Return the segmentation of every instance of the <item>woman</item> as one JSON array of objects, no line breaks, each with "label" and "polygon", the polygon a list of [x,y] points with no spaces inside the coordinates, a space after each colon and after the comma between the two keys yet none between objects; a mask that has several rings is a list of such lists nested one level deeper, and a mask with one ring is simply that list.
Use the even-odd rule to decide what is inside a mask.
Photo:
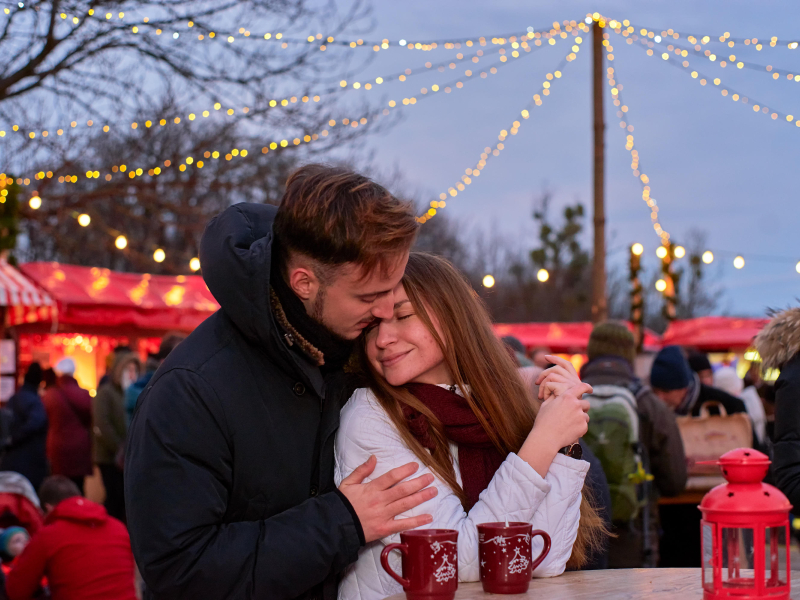
[{"label": "woman", "polygon": [[[360,363],[370,388],[357,390],[343,410],[336,442],[337,484],[373,454],[378,458],[374,478],[395,467],[415,460],[422,467],[417,474],[433,473],[438,495],[405,515],[432,514],[431,528],[458,529],[459,580],[476,582],[479,578],[477,524],[495,521],[524,521],[551,534],[552,548],[533,575],[550,577],[583,565],[597,544],[605,527],[581,492],[589,464],[558,452],[574,443],[586,432],[588,403],[578,398],[592,388],[580,382],[567,361],[539,375],[540,395],[548,399],[537,409],[507,352],[493,333],[487,312],[463,277],[444,258],[412,252],[403,281],[394,292],[395,308],[393,317],[375,324],[360,340]],[[399,535],[372,542],[360,551],[359,560],[346,572],[339,591],[340,598],[366,600],[382,598],[402,590],[380,567],[379,554],[385,545],[398,540]],[[538,555],[543,543],[535,537],[533,553]],[[392,554],[393,567],[399,572],[399,557]]]}]

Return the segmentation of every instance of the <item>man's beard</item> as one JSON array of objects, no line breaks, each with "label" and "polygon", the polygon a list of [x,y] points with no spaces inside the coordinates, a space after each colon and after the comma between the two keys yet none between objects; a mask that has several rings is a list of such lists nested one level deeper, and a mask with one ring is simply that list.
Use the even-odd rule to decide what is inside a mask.
[{"label": "man's beard", "polygon": [[324,302],[326,291],[326,286],[320,285],[318,292],[313,302],[311,309],[310,316],[321,325],[325,326],[323,320]]}]

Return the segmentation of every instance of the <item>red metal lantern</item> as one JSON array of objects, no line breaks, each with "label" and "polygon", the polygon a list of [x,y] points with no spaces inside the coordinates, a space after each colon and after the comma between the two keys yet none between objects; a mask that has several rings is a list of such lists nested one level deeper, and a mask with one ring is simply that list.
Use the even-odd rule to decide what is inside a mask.
[{"label": "red metal lantern", "polygon": [[776,488],[762,482],[767,473],[770,461],[767,456],[753,449],[741,448],[726,453],[717,461],[727,482],[712,489],[703,499],[699,507],[703,514],[701,525],[702,551],[702,579],[705,600],[766,598],[777,600],[790,598],[789,529],[789,512],[792,508],[787,498]]}]

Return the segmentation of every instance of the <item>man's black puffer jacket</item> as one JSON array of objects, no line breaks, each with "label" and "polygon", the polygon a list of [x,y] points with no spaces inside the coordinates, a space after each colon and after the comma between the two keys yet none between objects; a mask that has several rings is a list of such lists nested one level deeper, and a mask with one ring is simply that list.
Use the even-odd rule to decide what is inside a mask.
[{"label": "man's black puffer jacket", "polygon": [[127,443],[125,478],[128,522],[135,558],[146,583],[148,598],[170,600],[271,600],[295,598],[336,599],[338,573],[357,558],[363,535],[351,506],[333,485],[333,443],[339,420],[339,403],[327,398],[321,371],[290,345],[271,313],[269,286],[272,228],[276,207],[240,203],[225,210],[207,225],[200,252],[204,279],[221,307],[172,352],[140,396]]}]

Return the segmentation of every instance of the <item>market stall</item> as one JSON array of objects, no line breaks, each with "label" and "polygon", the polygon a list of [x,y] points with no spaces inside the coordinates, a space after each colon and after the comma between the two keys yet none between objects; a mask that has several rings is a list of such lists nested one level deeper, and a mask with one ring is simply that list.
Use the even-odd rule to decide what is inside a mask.
[{"label": "market stall", "polygon": [[76,378],[83,387],[93,392],[106,368],[106,358],[117,345],[128,345],[143,357],[157,350],[161,336],[170,331],[190,332],[219,308],[200,276],[169,276],[115,272],[108,269],[44,262],[22,264],[19,269],[29,280],[47,292],[57,306],[50,318],[15,323],[13,329],[19,341],[19,362],[23,368],[35,359],[45,367],[53,365],[64,356],[70,356],[77,362]]},{"label": "market stall", "polygon": [[25,277],[16,269],[8,263],[5,257],[0,257],[0,401],[4,402],[12,396],[16,387],[18,355],[15,339],[7,339],[7,334],[13,334],[13,328],[19,325],[53,321],[57,316],[56,304],[50,296]]}]

